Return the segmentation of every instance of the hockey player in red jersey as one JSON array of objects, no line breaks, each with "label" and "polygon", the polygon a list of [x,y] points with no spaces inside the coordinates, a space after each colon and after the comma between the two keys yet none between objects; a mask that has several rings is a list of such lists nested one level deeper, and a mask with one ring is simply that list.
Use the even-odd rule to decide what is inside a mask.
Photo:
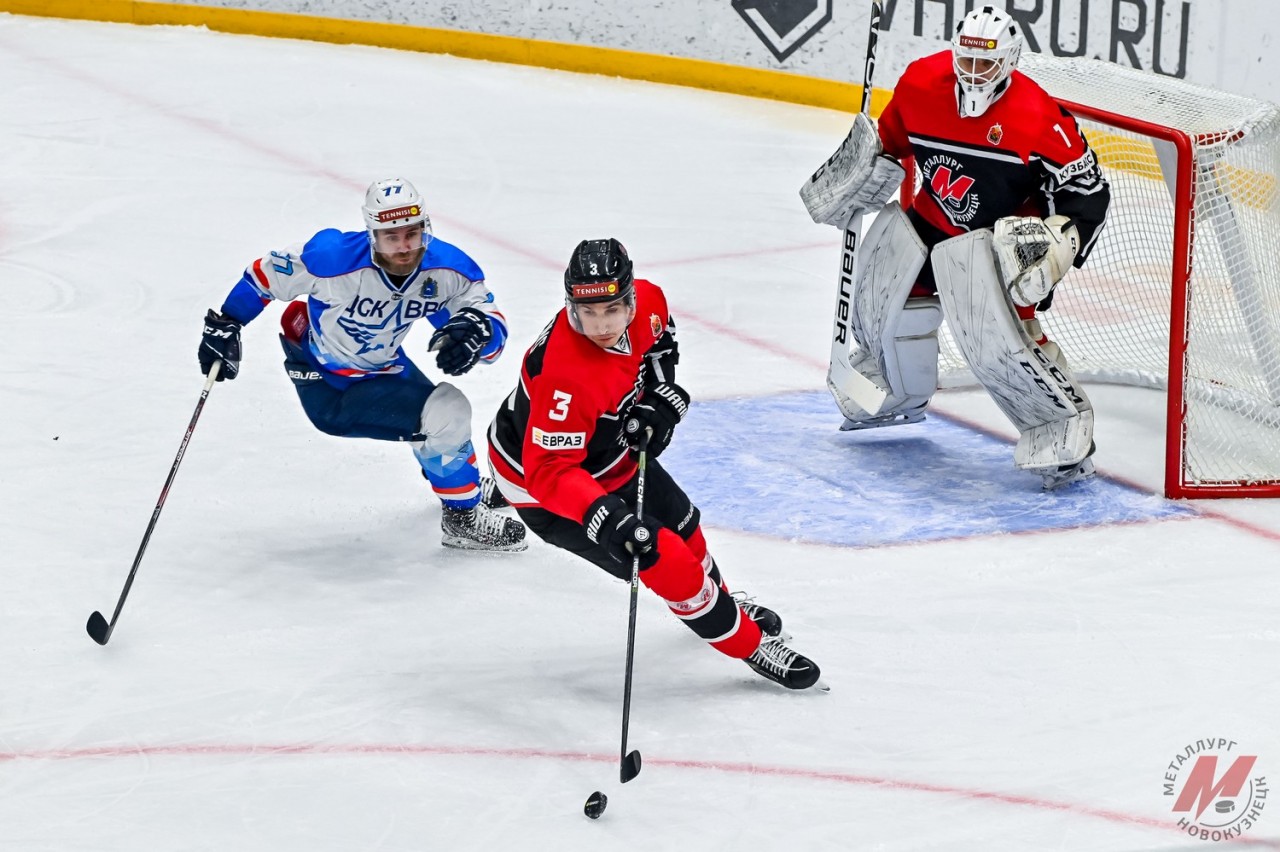
[{"label": "hockey player in red jersey", "polygon": [[[656,459],[668,445],[689,404],[689,396],[674,380],[678,354],[673,325],[662,290],[648,281],[634,278],[632,261],[616,239],[582,241],[574,251],[565,274],[566,304],[525,355],[519,384],[503,403],[489,431],[490,461],[498,486],[530,530],[546,541],[578,555],[620,578],[629,579],[633,557],[639,556],[641,582],[665,600],[673,613],[722,654],[743,660],[758,673],[790,689],[810,688],[819,680],[819,667],[784,644],[779,615],[741,595],[731,595],[702,535],[699,511]],[[632,511],[637,491],[637,455],[626,435],[636,436],[649,431],[643,520]]]},{"label": "hockey player in red jersey", "polygon": [[[1058,345],[1047,338],[1036,314],[1051,307],[1054,288],[1070,268],[1083,265],[1106,220],[1111,190],[1073,116],[1016,67],[1023,41],[1011,17],[990,5],[964,17],[949,49],[915,61],[904,72],[875,130],[861,114],[841,148],[800,191],[814,220],[843,228],[856,211],[880,212],[865,239],[853,299],[853,368],[886,392],[878,411],[869,411],[833,388],[849,429],[919,422],[937,386],[937,331],[944,313],[964,356],[977,377],[1021,433],[1015,463],[1041,475],[1046,489],[1084,478],[1093,474],[1093,411]],[[922,180],[908,212],[886,202],[896,193],[904,173],[896,160],[913,157]]]}]

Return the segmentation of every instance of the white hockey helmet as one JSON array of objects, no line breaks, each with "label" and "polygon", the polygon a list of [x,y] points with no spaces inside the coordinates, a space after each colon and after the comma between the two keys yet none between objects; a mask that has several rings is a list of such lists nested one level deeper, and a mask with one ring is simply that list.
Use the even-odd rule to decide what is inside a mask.
[{"label": "white hockey helmet", "polygon": [[371,184],[367,190],[362,210],[371,243],[376,231],[401,227],[420,223],[424,224],[423,245],[430,241],[432,233],[430,220],[424,209],[421,196],[411,182],[400,178],[392,178],[377,181]]},{"label": "white hockey helmet", "polygon": [[989,5],[974,10],[963,18],[952,40],[953,67],[958,81],[957,99],[960,117],[980,117],[1007,89],[1010,77],[1018,62],[1024,41],[1013,19],[1005,12]]}]

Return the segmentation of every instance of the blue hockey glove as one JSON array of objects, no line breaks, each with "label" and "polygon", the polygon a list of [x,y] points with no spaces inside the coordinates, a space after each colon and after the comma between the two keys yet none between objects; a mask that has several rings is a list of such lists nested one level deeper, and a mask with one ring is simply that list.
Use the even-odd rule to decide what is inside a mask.
[{"label": "blue hockey glove", "polygon": [[476,363],[484,347],[492,338],[492,327],[484,313],[474,308],[463,308],[451,317],[446,324],[435,332],[430,340],[429,349],[437,352],[437,367],[450,376],[459,376],[470,370]]}]

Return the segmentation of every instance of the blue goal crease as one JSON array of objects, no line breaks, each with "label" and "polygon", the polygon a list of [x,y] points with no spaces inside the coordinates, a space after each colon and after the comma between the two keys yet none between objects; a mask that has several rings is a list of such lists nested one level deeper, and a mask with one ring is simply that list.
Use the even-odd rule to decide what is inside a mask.
[{"label": "blue goal crease", "polygon": [[682,483],[697,483],[688,489],[708,525],[784,539],[856,547],[949,540],[996,534],[1058,531],[1196,516],[1195,509],[1102,477],[1049,492],[1041,490],[1039,478],[1014,467],[1009,443],[938,416],[912,426],[839,433],[840,416],[826,391],[695,403],[662,461]]}]

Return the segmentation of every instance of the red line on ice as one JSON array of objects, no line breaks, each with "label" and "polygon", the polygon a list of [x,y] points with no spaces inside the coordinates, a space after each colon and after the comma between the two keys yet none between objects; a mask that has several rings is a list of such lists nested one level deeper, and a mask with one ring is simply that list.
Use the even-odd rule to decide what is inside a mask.
[{"label": "red line on ice", "polygon": [[[545,759],[606,764],[616,762],[618,756],[568,751],[517,748],[379,744],[337,744],[298,743],[294,744],[232,744],[210,745],[189,744],[92,747],[0,752],[0,763],[23,760],[54,761],[102,758],[215,756],[220,757],[257,757],[277,755],[340,756],[437,756],[490,757],[508,759]],[[720,772],[736,775],[774,777],[861,787],[875,787],[896,791],[932,794],[1040,810],[1068,813],[1112,822],[1162,829],[1177,829],[1173,822],[1074,803],[1060,802],[1029,796],[831,771],[732,762],[668,759],[646,756],[645,765]]]}]

